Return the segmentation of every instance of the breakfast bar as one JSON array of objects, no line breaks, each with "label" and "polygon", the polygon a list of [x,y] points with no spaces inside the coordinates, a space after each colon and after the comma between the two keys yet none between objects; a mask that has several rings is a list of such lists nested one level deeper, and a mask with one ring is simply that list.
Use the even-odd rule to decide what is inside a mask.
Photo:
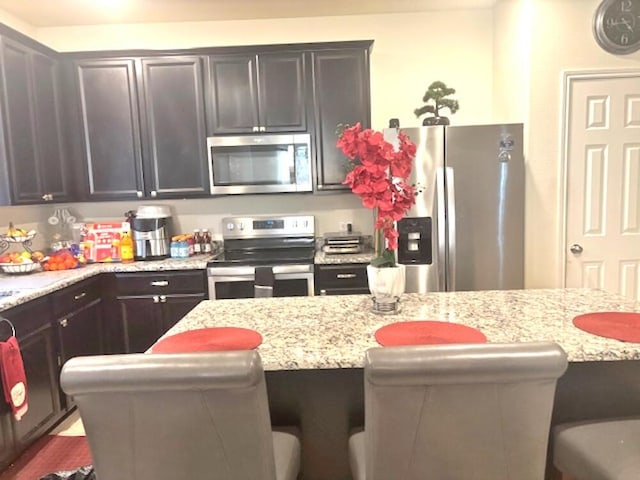
[{"label": "breakfast bar", "polygon": [[594,335],[578,329],[572,324],[575,316],[592,312],[640,312],[640,304],[600,290],[578,289],[525,290],[406,294],[402,296],[400,314],[385,316],[370,313],[371,298],[366,295],[303,297],[203,301],[162,337],[207,327],[239,327],[254,330],[261,334],[262,342],[257,349],[261,356],[266,373],[272,423],[276,425],[299,425],[302,432],[302,470],[305,479],[350,479],[346,440],[351,429],[362,426],[364,419],[362,366],[364,352],[369,348],[378,346],[374,336],[376,330],[387,324],[412,320],[434,320],[461,324],[481,330],[489,343],[551,341],[558,343],[567,352],[570,363],[568,371],[558,383],[552,423],[604,417],[640,414],[640,388],[629,388],[640,385],[640,343],[627,343]]}]

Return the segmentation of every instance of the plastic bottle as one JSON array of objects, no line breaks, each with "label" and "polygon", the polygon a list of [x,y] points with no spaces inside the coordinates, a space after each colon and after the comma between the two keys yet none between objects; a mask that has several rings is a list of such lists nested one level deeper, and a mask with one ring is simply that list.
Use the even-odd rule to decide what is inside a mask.
[{"label": "plastic bottle", "polygon": [[193,234],[194,244],[194,254],[198,254],[202,253],[202,239],[200,231],[200,229],[195,229]]},{"label": "plastic bottle", "polygon": [[134,248],[133,241],[131,237],[129,232],[124,232],[120,241],[120,257],[122,263],[130,263],[134,261]]},{"label": "plastic bottle", "polygon": [[208,254],[212,254],[212,250],[211,237],[209,232],[208,229],[203,229],[202,232],[202,253]]}]

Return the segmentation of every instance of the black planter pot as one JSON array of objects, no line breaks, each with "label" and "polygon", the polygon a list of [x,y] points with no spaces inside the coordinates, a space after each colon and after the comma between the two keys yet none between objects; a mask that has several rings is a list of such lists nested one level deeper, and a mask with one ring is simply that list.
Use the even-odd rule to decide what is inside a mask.
[{"label": "black planter pot", "polygon": [[450,123],[448,117],[442,117],[436,116],[434,117],[428,117],[423,120],[423,126],[444,125],[449,125]]}]

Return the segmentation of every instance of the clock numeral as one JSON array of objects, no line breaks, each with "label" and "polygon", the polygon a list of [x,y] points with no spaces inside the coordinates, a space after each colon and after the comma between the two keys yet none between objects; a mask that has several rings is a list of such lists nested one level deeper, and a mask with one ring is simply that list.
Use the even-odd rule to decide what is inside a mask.
[{"label": "clock numeral", "polygon": [[623,45],[627,45],[629,42],[629,38],[627,34],[622,34],[620,38],[620,43]]},{"label": "clock numeral", "polygon": [[606,25],[608,28],[612,28],[616,26],[617,24],[614,19],[613,17],[607,17],[605,23],[606,21]]},{"label": "clock numeral", "polygon": [[622,12],[631,12],[632,10],[632,0],[621,0],[621,2],[620,7]]}]

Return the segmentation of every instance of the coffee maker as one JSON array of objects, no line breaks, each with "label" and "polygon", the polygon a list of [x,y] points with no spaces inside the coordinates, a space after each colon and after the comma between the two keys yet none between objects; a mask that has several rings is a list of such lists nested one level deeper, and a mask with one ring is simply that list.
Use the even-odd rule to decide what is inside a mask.
[{"label": "coffee maker", "polygon": [[170,255],[170,244],[172,233],[172,220],[169,207],[165,206],[140,206],[135,213],[130,211],[126,214],[131,225],[132,239],[134,243],[135,253],[135,260],[156,260],[168,258]]}]

